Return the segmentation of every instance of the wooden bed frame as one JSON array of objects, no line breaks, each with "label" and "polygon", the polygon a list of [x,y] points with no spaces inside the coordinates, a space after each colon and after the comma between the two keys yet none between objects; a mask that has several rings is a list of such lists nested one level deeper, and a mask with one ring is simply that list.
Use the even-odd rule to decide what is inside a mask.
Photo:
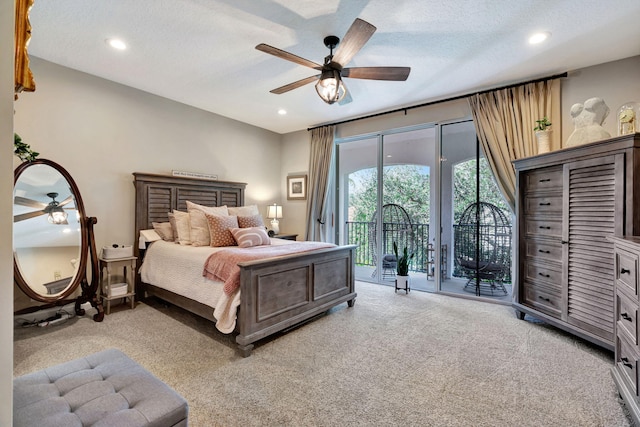
[{"label": "wooden bed frame", "polygon": [[[296,325],[345,302],[352,308],[355,301],[354,273],[355,245],[349,245],[258,261],[240,263],[241,273],[241,301],[237,317],[236,328],[238,349],[243,357],[249,356],[256,341]],[[142,173],[133,173],[136,192],[135,219],[135,240],[137,243],[140,230],[152,228],[152,222],[168,222],[167,213],[174,209],[186,211],[186,200],[208,206],[243,206],[245,183],[215,181]],[[212,307],[141,281],[139,274],[136,289],[137,297],[154,296],[215,322]],[[135,244],[139,263],[140,253]]]}]

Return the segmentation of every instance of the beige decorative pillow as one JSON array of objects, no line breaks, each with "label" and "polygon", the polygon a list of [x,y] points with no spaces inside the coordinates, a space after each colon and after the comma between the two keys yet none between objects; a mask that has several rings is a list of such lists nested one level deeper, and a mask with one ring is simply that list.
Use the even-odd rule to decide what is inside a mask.
[{"label": "beige decorative pillow", "polygon": [[187,209],[189,211],[196,209],[204,212],[211,215],[227,216],[229,215],[228,210],[226,205],[215,207],[206,206],[198,204],[188,201],[186,201]]},{"label": "beige decorative pillow", "polygon": [[190,238],[192,246],[210,246],[210,235],[208,222],[205,213],[198,209],[193,209],[188,211],[190,220]]},{"label": "beige decorative pillow", "polygon": [[263,219],[261,215],[257,214],[258,215],[246,216],[238,216],[238,223],[240,228],[259,227],[264,228],[264,224]]},{"label": "beige decorative pillow", "polygon": [[246,205],[248,206],[232,207],[228,207],[228,209],[229,215],[242,216],[249,216],[258,215],[259,211],[257,205]]},{"label": "beige decorative pillow", "polygon": [[176,220],[172,212],[168,212],[167,214],[172,230],[172,234],[174,237],[174,242],[178,244],[178,238]]},{"label": "beige decorative pillow", "polygon": [[176,240],[179,244],[184,245],[191,245],[190,228],[190,218],[188,213],[182,211],[174,210],[170,219],[170,223],[173,217],[172,225],[175,224],[174,228],[174,232],[177,236]]},{"label": "beige decorative pillow", "polygon": [[264,227],[251,227],[249,228],[232,228],[231,232],[238,246],[243,248],[256,246],[269,245],[272,243]]},{"label": "beige decorative pillow", "polygon": [[235,246],[236,242],[230,230],[233,228],[238,228],[237,216],[221,216],[205,214],[209,225],[210,241],[210,246],[214,247],[231,246]]},{"label": "beige decorative pillow", "polygon": [[161,222],[163,223],[152,222],[153,228],[163,241],[173,242],[174,240],[173,230],[172,226],[170,222]]}]

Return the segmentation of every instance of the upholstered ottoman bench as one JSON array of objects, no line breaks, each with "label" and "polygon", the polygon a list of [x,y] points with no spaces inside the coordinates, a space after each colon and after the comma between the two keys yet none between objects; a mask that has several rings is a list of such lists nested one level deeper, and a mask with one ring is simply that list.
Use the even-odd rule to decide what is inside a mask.
[{"label": "upholstered ottoman bench", "polygon": [[110,349],[13,379],[13,412],[14,426],[62,427],[85,426],[103,427],[172,426],[188,426],[188,405],[185,399],[119,350]]}]

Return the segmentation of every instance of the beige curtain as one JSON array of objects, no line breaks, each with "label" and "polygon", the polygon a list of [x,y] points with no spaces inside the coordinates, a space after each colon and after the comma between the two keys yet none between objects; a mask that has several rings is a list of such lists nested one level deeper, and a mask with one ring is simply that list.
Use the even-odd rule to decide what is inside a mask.
[{"label": "beige curtain", "polygon": [[325,230],[325,225],[327,221],[326,214],[328,188],[334,147],[334,126],[325,126],[311,130],[311,144],[310,151],[308,192],[307,203],[307,217],[306,240],[311,241],[326,241]]},{"label": "beige curtain", "polygon": [[468,98],[470,104],[478,138],[482,146],[489,165],[505,198],[513,210],[515,210],[515,170],[511,162],[514,160],[538,154],[534,130],[536,121],[546,116],[552,124],[551,149],[553,151],[561,148],[560,79],[554,79],[475,95]]}]

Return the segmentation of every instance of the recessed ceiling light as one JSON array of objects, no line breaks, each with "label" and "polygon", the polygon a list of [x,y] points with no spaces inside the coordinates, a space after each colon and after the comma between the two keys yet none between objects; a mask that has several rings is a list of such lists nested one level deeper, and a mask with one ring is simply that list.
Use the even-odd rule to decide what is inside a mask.
[{"label": "recessed ceiling light", "polygon": [[111,39],[106,39],[105,42],[113,48],[119,50],[123,50],[127,49],[127,46],[124,41],[120,40],[121,39],[109,38]]},{"label": "recessed ceiling light", "polygon": [[287,113],[288,112],[284,109],[279,109],[278,112],[279,115],[286,115]]},{"label": "recessed ceiling light", "polygon": [[541,43],[546,40],[551,36],[551,32],[539,32],[530,36],[529,41],[530,44],[537,44]]}]

